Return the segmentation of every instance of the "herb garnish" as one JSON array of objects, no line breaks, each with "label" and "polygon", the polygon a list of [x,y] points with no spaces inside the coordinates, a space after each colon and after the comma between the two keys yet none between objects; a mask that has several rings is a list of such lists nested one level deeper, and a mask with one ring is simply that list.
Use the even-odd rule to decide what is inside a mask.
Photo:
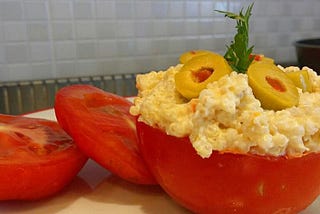
[{"label": "herb garnish", "polygon": [[234,38],[234,41],[232,41],[230,46],[227,46],[227,50],[224,57],[228,62],[233,69],[235,71],[239,73],[246,73],[247,69],[251,63],[254,58],[250,57],[254,46],[248,48],[249,40],[249,19],[251,15],[251,11],[253,6],[253,2],[247,9],[243,15],[243,7],[238,15],[231,12],[216,10],[217,12],[225,14],[225,18],[226,17],[237,20],[236,29],[237,27],[237,33]]}]

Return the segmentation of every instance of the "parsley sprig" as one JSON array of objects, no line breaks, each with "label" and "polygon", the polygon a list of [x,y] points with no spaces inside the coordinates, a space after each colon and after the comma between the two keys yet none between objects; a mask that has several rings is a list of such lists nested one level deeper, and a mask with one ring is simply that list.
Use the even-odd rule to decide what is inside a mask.
[{"label": "parsley sprig", "polygon": [[254,46],[248,47],[249,43],[249,20],[253,6],[253,2],[252,4],[248,6],[247,10],[243,14],[243,7],[238,15],[231,12],[216,10],[214,10],[218,12],[226,15],[224,16],[237,21],[236,29],[237,27],[237,33],[234,37],[234,41],[232,41],[230,46],[227,46],[227,50],[224,56],[224,58],[228,61],[230,65],[236,72],[241,73],[246,73],[247,69],[251,63],[254,58],[250,57]]}]

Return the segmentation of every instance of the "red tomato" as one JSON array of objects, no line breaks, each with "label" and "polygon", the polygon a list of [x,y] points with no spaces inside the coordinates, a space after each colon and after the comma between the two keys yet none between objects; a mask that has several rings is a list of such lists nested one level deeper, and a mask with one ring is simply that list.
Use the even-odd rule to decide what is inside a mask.
[{"label": "red tomato", "polygon": [[73,141],[61,128],[56,122],[46,120],[30,118],[19,116],[0,115],[0,200],[9,200],[13,199],[24,200],[34,200],[49,196],[59,191],[71,181],[76,176],[87,160],[87,158],[78,148]]},{"label": "red tomato", "polygon": [[88,85],[73,85],[61,89],[56,93],[55,110],[57,119],[60,124],[73,139],[84,153],[104,167],[113,173],[129,181],[140,184],[155,184],[155,180],[150,173],[141,157],[140,152],[137,145],[136,118],[130,115],[129,110],[132,103],[123,97],[118,96]]},{"label": "red tomato", "polygon": [[298,158],[275,157],[244,154],[221,153],[215,152],[208,158],[204,159],[197,155],[188,138],[178,138],[167,135],[159,129],[153,128],[143,123],[138,122],[137,129],[140,136],[140,146],[142,154],[144,158],[158,182],[169,195],[182,205],[196,213],[239,213],[248,214],[295,213],[307,207],[310,203],[316,199],[320,191],[320,153],[311,153]]}]

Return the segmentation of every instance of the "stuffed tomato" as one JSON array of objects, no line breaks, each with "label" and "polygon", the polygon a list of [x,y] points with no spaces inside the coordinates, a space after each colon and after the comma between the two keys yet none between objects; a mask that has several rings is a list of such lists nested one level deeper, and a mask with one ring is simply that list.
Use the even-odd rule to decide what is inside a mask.
[{"label": "stuffed tomato", "polygon": [[[139,147],[145,161],[157,181],[170,196],[183,206],[196,213],[296,213],[306,208],[316,199],[320,192],[320,87],[319,89],[320,78],[312,69],[306,68],[302,70],[296,67],[280,68],[271,62],[255,62],[248,69],[248,73],[238,73],[222,66],[228,66],[218,54],[197,56],[182,64],[170,67],[166,71],[152,72],[136,76],[139,93],[130,109],[131,114],[138,116],[137,129],[139,137]],[[290,79],[305,73],[307,77],[305,82],[313,89],[303,90]],[[212,76],[217,70],[215,60],[218,60],[221,76]],[[199,86],[197,94],[190,94],[191,89]],[[212,79],[204,85],[202,79]]]},{"label": "stuffed tomato", "polygon": [[137,76],[138,95],[129,111],[138,117],[138,132],[140,139],[140,149],[146,162],[159,184],[180,204],[197,213],[228,213],[261,214],[297,213],[307,207],[320,194],[320,76],[310,68],[284,67],[275,65],[273,59],[258,55],[252,54],[253,46],[249,47],[249,21],[253,3],[245,10],[241,9],[239,14],[226,11],[218,11],[226,17],[237,21],[237,33],[224,55],[202,50],[188,52],[181,55],[180,64],[170,67],[166,71],[152,72]]}]

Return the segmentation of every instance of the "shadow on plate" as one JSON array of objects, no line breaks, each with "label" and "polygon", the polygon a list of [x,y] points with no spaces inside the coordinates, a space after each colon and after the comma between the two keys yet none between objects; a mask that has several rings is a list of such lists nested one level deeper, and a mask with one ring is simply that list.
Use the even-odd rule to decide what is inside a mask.
[{"label": "shadow on plate", "polygon": [[105,206],[127,206],[129,211],[129,207],[137,207],[144,213],[160,214],[164,213],[179,214],[189,214],[191,213],[176,203],[162,190],[160,186],[152,186],[138,185],[127,182],[122,179],[117,177],[113,175],[110,175],[97,186],[94,191],[86,195],[87,199],[97,202],[106,204]]},{"label": "shadow on plate", "polygon": [[4,201],[0,202],[0,213],[3,214],[19,213],[28,214],[52,214],[57,213],[61,210],[73,203],[79,198],[84,196],[92,191],[91,187],[80,177],[78,175],[72,182],[61,191],[55,195],[51,197],[45,199],[34,201]]}]

